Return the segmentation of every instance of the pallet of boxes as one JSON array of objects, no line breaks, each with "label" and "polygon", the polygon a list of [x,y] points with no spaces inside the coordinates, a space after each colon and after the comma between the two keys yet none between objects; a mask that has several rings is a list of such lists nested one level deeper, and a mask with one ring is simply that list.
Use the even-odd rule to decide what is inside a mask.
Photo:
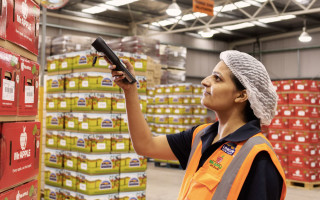
[{"label": "pallet of boxes", "polygon": [[155,85],[160,85],[162,73],[162,70],[163,66],[155,61],[155,60],[150,57],[147,57],[147,70],[146,74],[147,80],[147,87],[155,88]]},{"label": "pallet of boxes", "polygon": [[[52,56],[47,59],[48,76],[46,82],[47,95],[46,100],[46,141],[44,179],[44,200],[52,199],[103,200],[133,199],[145,200],[147,159],[138,155],[134,152],[129,134],[126,112],[125,98],[119,87],[114,82],[108,64],[103,57],[99,57],[96,63],[92,63],[97,53],[89,50]],[[146,68],[147,56],[122,52],[116,54],[121,58],[130,60],[136,71],[137,86],[140,96],[140,105],[143,111],[146,112]]]},{"label": "pallet of boxes", "polygon": [[277,88],[278,97],[278,104],[275,118],[273,120],[268,128],[268,137],[278,157],[286,175],[288,185],[294,187],[309,189],[312,189],[320,186],[320,148],[319,144],[320,128],[320,80],[306,80],[289,80],[273,81],[274,86]]},{"label": "pallet of boxes", "polygon": [[39,66],[37,62],[39,33],[40,1],[24,0],[8,0],[4,1],[0,1],[0,97],[0,200],[6,200],[19,199],[23,200],[32,199],[36,200],[39,193],[37,177],[39,169],[40,141],[40,134],[41,124],[35,121],[38,110]]}]

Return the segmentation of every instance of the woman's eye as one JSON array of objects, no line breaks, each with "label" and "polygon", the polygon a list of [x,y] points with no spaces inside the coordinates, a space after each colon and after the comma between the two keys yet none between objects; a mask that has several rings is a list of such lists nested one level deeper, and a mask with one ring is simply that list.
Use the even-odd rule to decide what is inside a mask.
[{"label": "woman's eye", "polygon": [[214,79],[217,81],[221,81],[220,77],[216,75],[214,75]]}]

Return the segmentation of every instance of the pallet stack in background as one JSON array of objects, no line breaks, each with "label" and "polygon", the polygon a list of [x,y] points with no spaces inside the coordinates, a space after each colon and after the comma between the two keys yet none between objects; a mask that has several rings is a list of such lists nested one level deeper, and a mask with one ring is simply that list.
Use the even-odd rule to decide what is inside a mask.
[{"label": "pallet stack in background", "polygon": [[24,0],[9,0],[5,1],[0,1],[0,82],[0,180],[0,200],[23,199],[38,199],[38,183],[37,179],[39,168],[40,146],[40,132],[41,126],[39,122],[34,122],[38,114],[39,66],[36,62],[38,53],[39,27],[40,8],[39,7],[40,1]]},{"label": "pallet stack in background", "polygon": [[268,138],[273,146],[275,151],[277,154],[286,174],[288,184],[294,186],[299,186],[311,189],[320,185],[320,148],[319,144],[320,136],[320,81],[316,80],[283,80],[281,81],[273,81],[279,97],[278,101],[277,114],[268,128]]},{"label": "pallet stack in background", "polygon": [[[124,95],[113,81],[107,62],[100,56],[94,65],[92,60],[96,54],[92,51],[82,51],[49,57],[47,61],[48,74],[46,84],[47,91],[46,104],[46,140],[44,180],[44,199],[93,199],[98,200],[132,199],[145,200],[147,159],[142,156],[137,155],[134,151],[128,131],[126,111]],[[145,113],[147,108],[146,83],[147,56],[122,52],[117,52],[120,58],[129,59],[135,68],[141,108]]]},{"label": "pallet stack in background", "polygon": [[[155,135],[172,134],[181,132],[195,125],[207,123],[208,120],[207,115],[207,109],[201,105],[202,89],[201,85],[196,85],[189,83],[178,83],[176,84],[158,85],[154,88],[147,88],[147,113],[146,118],[149,125],[153,134]],[[157,160],[156,158],[155,162],[156,165],[160,165],[161,163],[168,164],[166,163],[172,164],[179,165],[178,161]]]}]

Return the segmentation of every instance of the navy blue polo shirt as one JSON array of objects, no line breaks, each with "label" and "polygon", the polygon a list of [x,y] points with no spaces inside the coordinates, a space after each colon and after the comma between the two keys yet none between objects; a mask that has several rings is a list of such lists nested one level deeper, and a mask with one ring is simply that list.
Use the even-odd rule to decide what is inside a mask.
[{"label": "navy blue polo shirt", "polygon": [[[269,154],[264,150],[256,155],[244,184],[239,195],[238,200],[275,200],[280,199],[282,190],[283,181],[281,176],[271,159]],[[239,142],[247,140],[251,137],[261,132],[260,128],[260,124],[258,120],[252,120],[232,133],[213,144],[212,143],[217,134],[219,122],[210,125],[204,134],[201,138],[202,144],[202,155],[198,166],[198,170],[212,154],[225,142]],[[192,128],[177,134],[167,135],[167,139],[171,149],[179,161],[182,168],[185,170],[191,150],[192,139],[194,130],[199,126],[194,126]]]}]

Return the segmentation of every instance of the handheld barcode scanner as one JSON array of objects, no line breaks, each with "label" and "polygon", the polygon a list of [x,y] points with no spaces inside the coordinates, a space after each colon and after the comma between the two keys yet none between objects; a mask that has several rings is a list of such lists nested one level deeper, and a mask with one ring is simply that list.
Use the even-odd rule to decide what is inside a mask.
[{"label": "handheld barcode scanner", "polygon": [[115,70],[118,71],[123,71],[126,79],[130,84],[132,84],[136,82],[136,80],[132,74],[128,71],[126,67],[111,49],[100,36],[92,43],[92,45],[98,52],[102,52],[107,58],[110,63],[117,66],[116,67]]}]

